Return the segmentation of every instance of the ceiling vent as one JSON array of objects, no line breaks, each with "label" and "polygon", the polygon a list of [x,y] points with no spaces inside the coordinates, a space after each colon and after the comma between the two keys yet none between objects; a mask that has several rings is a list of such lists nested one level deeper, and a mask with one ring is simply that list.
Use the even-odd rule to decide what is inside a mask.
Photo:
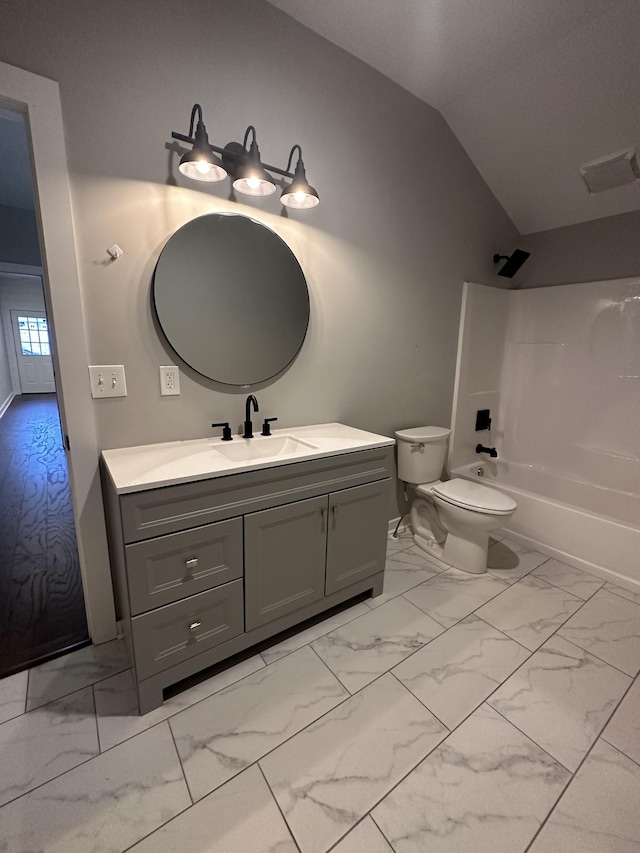
[{"label": "ceiling vent", "polygon": [[603,157],[582,165],[579,170],[586,185],[589,193],[593,194],[640,180],[640,167],[635,149],[629,148]]}]

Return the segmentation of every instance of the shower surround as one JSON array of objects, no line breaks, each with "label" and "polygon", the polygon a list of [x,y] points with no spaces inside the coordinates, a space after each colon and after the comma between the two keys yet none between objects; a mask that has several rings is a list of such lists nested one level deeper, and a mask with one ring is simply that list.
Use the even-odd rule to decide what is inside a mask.
[{"label": "shower surround", "polygon": [[[640,279],[633,278],[507,292],[472,283],[465,284],[461,318],[449,468],[454,475],[477,478],[480,467],[485,480],[512,494],[520,507],[509,524],[509,532],[564,560],[640,591]],[[475,432],[476,410],[491,408],[492,432]],[[498,447],[498,462],[474,451],[478,443]]]}]

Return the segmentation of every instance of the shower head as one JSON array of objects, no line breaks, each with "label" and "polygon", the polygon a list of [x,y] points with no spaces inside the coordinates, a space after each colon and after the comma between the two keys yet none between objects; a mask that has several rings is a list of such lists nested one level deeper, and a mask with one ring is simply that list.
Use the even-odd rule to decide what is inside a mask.
[{"label": "shower head", "polygon": [[516,249],[511,256],[502,256],[494,253],[493,260],[496,264],[501,260],[506,260],[506,262],[502,268],[498,271],[498,275],[510,278],[512,278],[515,274],[529,257],[531,253],[518,249]]}]

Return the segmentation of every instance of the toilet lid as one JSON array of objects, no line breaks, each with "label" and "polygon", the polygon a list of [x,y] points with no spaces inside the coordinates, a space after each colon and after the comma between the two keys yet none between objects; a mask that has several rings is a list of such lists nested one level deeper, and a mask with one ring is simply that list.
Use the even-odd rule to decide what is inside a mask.
[{"label": "toilet lid", "polygon": [[462,479],[452,479],[432,487],[432,493],[449,503],[464,508],[498,515],[512,513],[517,507],[516,502],[506,494],[482,484]]}]

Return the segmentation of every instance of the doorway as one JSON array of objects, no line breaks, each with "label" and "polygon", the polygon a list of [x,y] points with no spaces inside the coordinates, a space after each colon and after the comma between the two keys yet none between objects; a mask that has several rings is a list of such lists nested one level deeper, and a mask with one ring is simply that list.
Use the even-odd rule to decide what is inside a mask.
[{"label": "doorway", "polygon": [[48,319],[45,312],[32,310],[28,311],[11,309],[10,313],[20,389],[21,394],[34,393],[55,393],[55,387],[49,333]]},{"label": "doorway", "polygon": [[71,205],[71,196],[59,86],[56,82],[0,61],[0,107],[20,113],[25,119],[30,146],[30,166],[36,189],[37,244],[43,267],[34,270],[34,261],[27,270],[8,263],[4,272],[42,274],[47,313],[54,326],[55,340],[52,349],[57,397],[69,468],[75,525],[89,634],[93,643],[104,643],[116,638],[117,627],[98,464],[99,458],[98,438],[86,367],[89,361]]},{"label": "doorway", "polygon": [[[7,676],[89,642],[69,474],[55,382],[50,321],[47,315],[42,276],[0,273],[0,413],[0,554],[0,677]],[[21,115],[4,108],[0,113],[2,145],[10,144],[13,182],[1,181],[3,211],[15,211],[15,217],[5,215],[5,238],[0,244],[0,264],[28,268],[31,261],[40,262],[36,218],[26,126]]]}]

